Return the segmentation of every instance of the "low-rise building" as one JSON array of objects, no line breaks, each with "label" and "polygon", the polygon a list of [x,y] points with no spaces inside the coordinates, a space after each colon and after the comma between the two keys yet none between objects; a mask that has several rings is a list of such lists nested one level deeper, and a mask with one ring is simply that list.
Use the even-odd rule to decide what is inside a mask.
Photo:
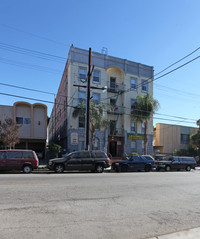
[{"label": "low-rise building", "polygon": [[[25,102],[17,102],[12,106],[0,105],[0,122],[3,123],[6,118],[10,118],[19,125],[21,125],[19,131],[20,143],[15,145],[15,149],[32,149],[38,153],[39,157],[44,158],[45,154],[46,143],[47,135],[47,106],[43,104],[38,103],[32,104]],[[1,143],[0,147],[4,147]]]},{"label": "low-rise building", "polygon": [[154,129],[153,145],[155,154],[156,153],[163,154],[173,154],[177,151],[181,150],[182,149],[187,149],[190,143],[190,136],[198,131],[198,129],[199,128],[176,125],[157,123],[155,128]]}]

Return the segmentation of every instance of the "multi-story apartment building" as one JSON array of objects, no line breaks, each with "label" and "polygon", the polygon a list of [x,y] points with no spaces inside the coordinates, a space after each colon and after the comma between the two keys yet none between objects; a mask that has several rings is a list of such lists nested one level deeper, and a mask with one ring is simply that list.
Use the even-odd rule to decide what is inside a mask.
[{"label": "multi-story apartment building", "polygon": [[[32,104],[25,102],[15,102],[13,106],[10,106],[0,105],[0,123],[3,123],[6,118],[10,118],[19,125],[21,125],[19,131],[20,143],[15,146],[15,148],[22,149],[31,149],[36,151],[41,157],[45,157],[45,153],[47,134],[47,106],[43,104],[38,103]],[[2,148],[3,146],[0,143],[0,145]]]},{"label": "multi-story apartment building", "polygon": [[190,143],[190,136],[198,131],[198,129],[199,128],[176,125],[164,124],[158,123],[154,129],[153,145],[155,154],[156,153],[165,154],[173,154],[177,151],[181,150],[182,149],[187,149]]},{"label": "multi-story apartment building", "polygon": [[[96,129],[95,148],[109,152],[113,156],[119,157],[126,153],[128,154],[134,152],[143,153],[144,149],[143,139],[144,133],[144,125],[140,123],[132,121],[130,116],[132,107],[138,94],[153,94],[153,84],[151,80],[153,76],[153,67],[100,53],[92,52],[91,62],[94,67],[93,73],[91,79],[91,93],[92,99],[97,103],[104,103],[112,106],[112,110],[105,110],[104,115],[110,122],[110,126],[103,129]],[[86,88],[80,86],[86,86],[86,82],[88,70],[88,59],[89,53],[88,51],[71,46],[69,52],[67,61],[51,115],[49,125],[49,142],[54,142],[59,144],[68,152],[76,150],[84,149],[85,135],[85,123],[82,117],[75,118],[71,117],[75,107],[84,99],[86,99]],[[153,150],[152,142],[153,140],[153,123],[151,118],[148,123],[148,153],[151,154]],[[106,86],[107,90],[101,90]],[[101,89],[92,89],[92,87],[99,88]],[[74,86],[79,84],[80,87]]]}]

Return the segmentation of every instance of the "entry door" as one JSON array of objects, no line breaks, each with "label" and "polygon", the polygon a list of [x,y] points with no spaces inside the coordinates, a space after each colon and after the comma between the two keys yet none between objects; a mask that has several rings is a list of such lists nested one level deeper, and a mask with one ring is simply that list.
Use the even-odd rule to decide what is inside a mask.
[{"label": "entry door", "polygon": [[117,141],[111,141],[110,144],[110,154],[113,156],[111,157],[116,157],[117,155]]}]

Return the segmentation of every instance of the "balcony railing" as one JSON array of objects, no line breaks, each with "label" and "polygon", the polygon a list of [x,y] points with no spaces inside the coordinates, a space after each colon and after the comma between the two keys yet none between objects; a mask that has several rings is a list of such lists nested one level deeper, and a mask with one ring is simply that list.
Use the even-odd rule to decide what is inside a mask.
[{"label": "balcony railing", "polygon": [[124,136],[124,129],[120,128],[114,128],[116,129],[110,128],[109,129],[109,136],[116,136],[120,137]]},{"label": "balcony railing", "polygon": [[121,92],[124,91],[124,84],[120,83],[116,83],[108,81],[107,85],[108,87],[107,91],[117,93],[117,92]]},{"label": "balcony railing", "polygon": [[111,114],[124,114],[124,107],[120,106],[113,106],[113,108],[108,110],[107,112]]}]

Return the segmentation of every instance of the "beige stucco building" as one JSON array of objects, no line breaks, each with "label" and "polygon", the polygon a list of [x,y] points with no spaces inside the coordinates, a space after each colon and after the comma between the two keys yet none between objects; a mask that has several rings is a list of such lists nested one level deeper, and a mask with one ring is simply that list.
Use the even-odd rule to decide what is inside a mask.
[{"label": "beige stucco building", "polygon": [[181,150],[182,149],[187,149],[190,143],[190,136],[198,131],[198,129],[199,128],[176,125],[164,124],[158,123],[154,129],[153,145],[155,154],[156,153],[167,154],[173,154],[177,151]]},{"label": "beige stucco building", "polygon": [[[105,129],[96,130],[95,148],[106,151],[117,157],[133,152],[143,153],[144,148],[143,143],[144,125],[132,121],[130,116],[132,107],[138,94],[148,94],[153,95],[153,84],[151,80],[153,76],[153,67],[123,59],[107,55],[102,53],[92,52],[92,57],[91,61],[94,66],[94,70],[91,79],[91,92],[92,99],[98,104],[99,102],[113,106],[111,110],[104,109],[104,117],[110,121],[110,126]],[[53,108],[50,119],[49,126],[49,142],[55,142],[59,144],[69,152],[76,150],[84,149],[85,137],[85,123],[82,117],[75,118],[71,117],[75,107],[84,99],[86,99],[86,91],[88,67],[88,50],[81,49],[71,46],[69,51],[68,58],[63,75],[55,101],[56,103]],[[153,148],[152,144],[153,138],[153,123],[151,119],[148,123],[148,153],[152,153]],[[106,86],[108,90],[103,90]],[[92,87],[99,88],[94,90]]]},{"label": "beige stucco building", "polygon": [[17,102],[12,106],[10,106],[0,105],[0,122],[3,123],[6,118],[10,118],[18,124],[21,125],[20,130],[19,128],[20,143],[15,146],[16,148],[25,149],[30,149],[34,150],[44,157],[45,147],[46,147],[47,131],[47,106],[43,104],[38,103],[32,104],[25,102]]}]

